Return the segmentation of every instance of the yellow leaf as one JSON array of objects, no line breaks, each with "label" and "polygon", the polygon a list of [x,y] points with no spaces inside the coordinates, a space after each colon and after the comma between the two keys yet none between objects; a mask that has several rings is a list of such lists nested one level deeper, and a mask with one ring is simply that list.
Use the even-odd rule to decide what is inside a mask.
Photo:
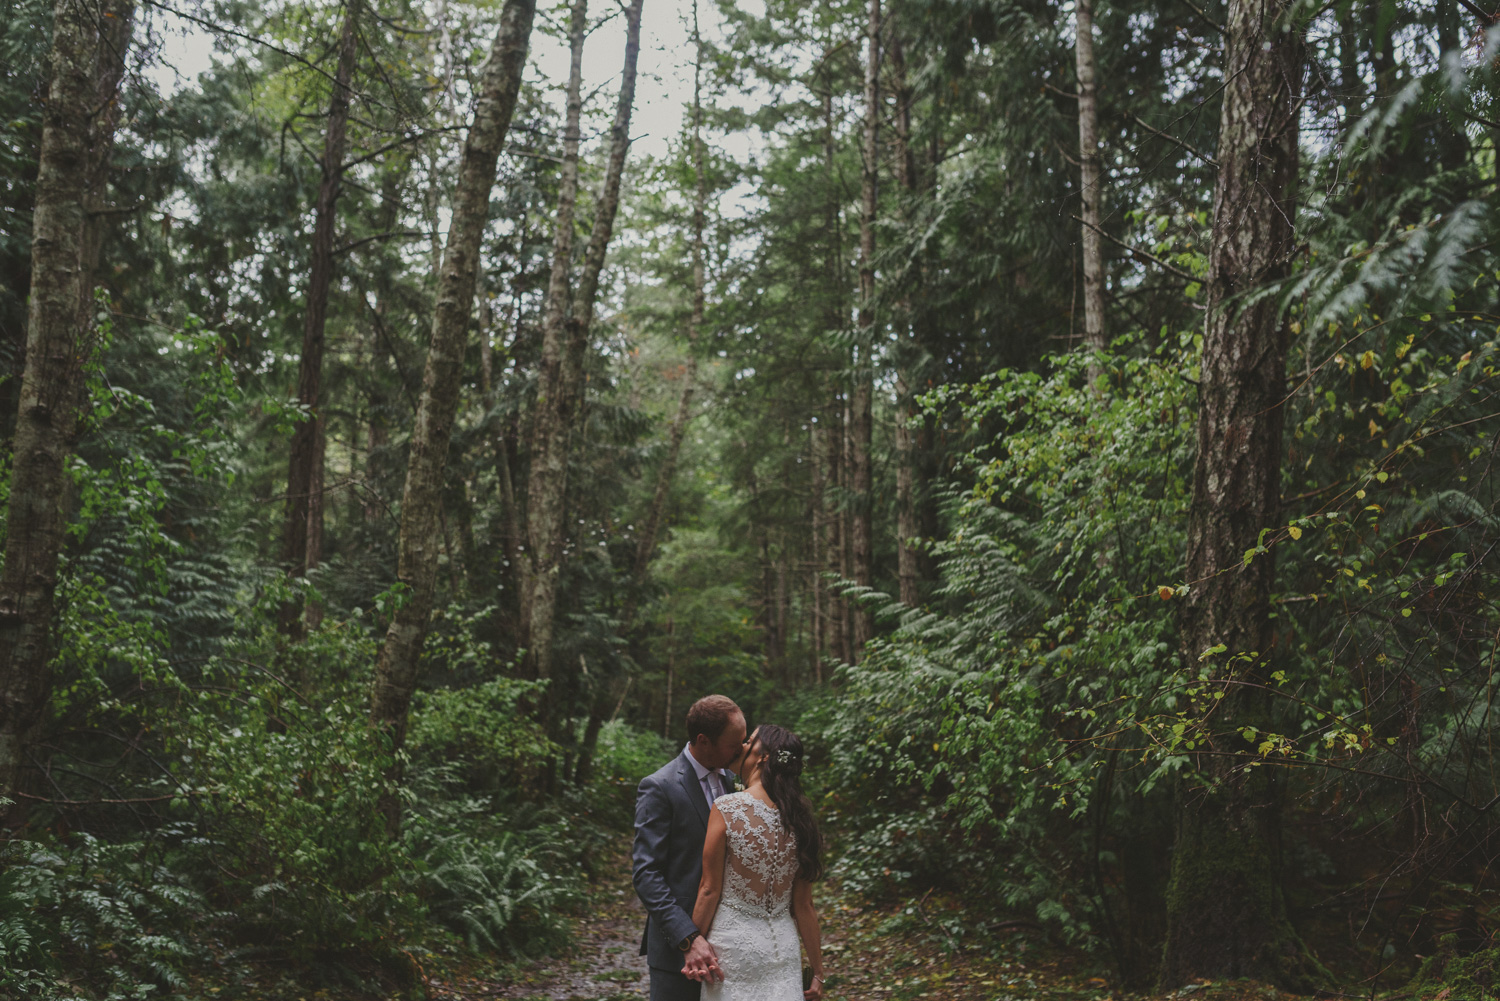
[{"label": "yellow leaf", "polygon": [[1158,588],[1158,595],[1160,599],[1164,601],[1169,600],[1173,597],[1174,592],[1171,587],[1164,585]]},{"label": "yellow leaf", "polygon": [[1293,540],[1299,540],[1302,535],[1302,529],[1296,526],[1289,526],[1288,533]]},{"label": "yellow leaf", "polygon": [[1368,350],[1361,356],[1361,368],[1367,370],[1373,367],[1374,363],[1374,356],[1373,351]]}]

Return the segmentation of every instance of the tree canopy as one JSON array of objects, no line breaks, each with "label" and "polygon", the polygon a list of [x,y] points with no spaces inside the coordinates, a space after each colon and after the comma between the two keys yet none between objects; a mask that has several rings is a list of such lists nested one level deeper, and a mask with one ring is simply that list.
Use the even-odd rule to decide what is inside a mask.
[{"label": "tree canopy", "polygon": [[[534,0],[146,3],[17,0],[0,12],[0,447],[5,539],[0,592],[0,998],[189,996],[203,983],[273,983],[275,963],[355,984],[409,985],[415,953],[513,957],[555,948],[629,817],[635,783],[682,746],[686,706],[713,691],[803,736],[839,891],[881,900],[951,890],[983,937],[1023,922],[1133,991],[1244,977],[1292,990],[1388,990],[1496,967],[1497,731],[1497,345],[1500,13],[1463,0],[917,0],[535,6]],[[213,52],[192,79],[170,73],[184,25]],[[681,106],[678,132],[645,142],[642,111],[660,123],[662,93]]]}]

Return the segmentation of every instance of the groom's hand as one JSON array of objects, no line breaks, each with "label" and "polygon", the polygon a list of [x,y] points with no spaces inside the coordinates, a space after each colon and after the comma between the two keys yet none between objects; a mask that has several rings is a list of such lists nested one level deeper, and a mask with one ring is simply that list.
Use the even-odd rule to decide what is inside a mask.
[{"label": "groom's hand", "polygon": [[703,983],[723,982],[724,977],[716,952],[706,938],[699,935],[692,942],[687,953],[682,973],[689,979]]}]

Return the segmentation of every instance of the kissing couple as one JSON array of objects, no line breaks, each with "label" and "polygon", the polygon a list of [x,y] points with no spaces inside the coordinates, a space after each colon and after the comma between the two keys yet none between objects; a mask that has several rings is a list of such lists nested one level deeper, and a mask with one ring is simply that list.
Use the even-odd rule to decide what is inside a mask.
[{"label": "kissing couple", "polygon": [[[825,996],[819,925],[810,885],[822,875],[820,834],[810,804],[801,787],[803,744],[790,730],[767,723],[748,733],[744,712],[728,697],[711,694],[692,704],[686,718],[687,745],[677,757],[641,782],[637,794],[632,881],[648,915],[640,951],[649,961],[651,1001],[818,1001]],[[801,957],[804,948],[812,971],[811,983],[804,990]],[[727,771],[738,775],[745,789],[730,793]]]}]

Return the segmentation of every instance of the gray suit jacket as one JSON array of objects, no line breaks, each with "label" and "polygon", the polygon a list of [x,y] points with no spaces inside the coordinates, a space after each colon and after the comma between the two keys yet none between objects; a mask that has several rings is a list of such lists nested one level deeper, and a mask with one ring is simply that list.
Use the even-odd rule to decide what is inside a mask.
[{"label": "gray suit jacket", "polygon": [[702,855],[710,809],[685,750],[656,772],[642,780],[638,788],[633,851],[633,883],[649,917],[639,950],[650,966],[675,972],[681,969],[685,958],[677,944],[696,929],[691,919],[702,871]]}]

